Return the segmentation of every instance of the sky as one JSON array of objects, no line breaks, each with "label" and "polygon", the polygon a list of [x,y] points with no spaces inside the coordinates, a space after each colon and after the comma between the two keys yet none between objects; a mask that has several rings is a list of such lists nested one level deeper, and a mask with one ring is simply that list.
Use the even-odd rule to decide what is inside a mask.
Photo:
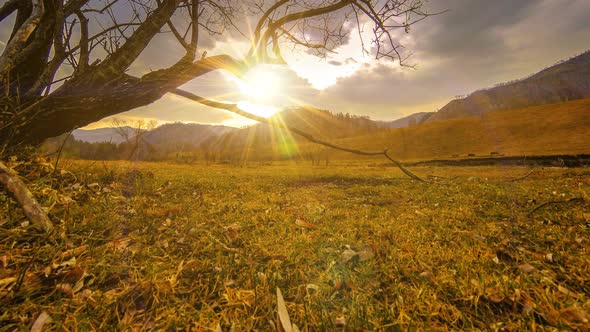
[{"label": "sky", "polygon": [[[430,0],[424,5],[428,12],[448,11],[428,18],[411,27],[410,34],[400,31],[395,34],[411,56],[406,63],[415,68],[403,67],[384,59],[378,61],[361,52],[358,30],[351,31],[347,44],[337,49],[324,60],[303,52],[282,51],[289,65],[275,66],[260,66],[254,69],[242,80],[222,71],[213,72],[189,82],[182,88],[219,101],[237,102],[246,110],[266,116],[286,106],[309,105],[335,112],[369,116],[376,120],[394,120],[414,113],[435,111],[457,96],[499,83],[525,77],[546,67],[590,49],[590,0]],[[139,119],[157,120],[161,123],[172,122],[189,122],[227,125],[240,127],[254,122],[228,112],[205,107],[177,96],[168,94],[155,103],[117,116],[132,121]],[[130,73],[139,75],[174,63],[182,52],[168,34],[157,37],[130,69]],[[225,34],[215,40],[210,37],[204,41],[209,55],[227,53],[237,56],[244,55],[249,45],[237,34]],[[0,50],[3,46],[8,28],[0,25]],[[111,122],[106,119],[87,128],[107,127]],[[363,34],[370,29],[364,26]]]}]

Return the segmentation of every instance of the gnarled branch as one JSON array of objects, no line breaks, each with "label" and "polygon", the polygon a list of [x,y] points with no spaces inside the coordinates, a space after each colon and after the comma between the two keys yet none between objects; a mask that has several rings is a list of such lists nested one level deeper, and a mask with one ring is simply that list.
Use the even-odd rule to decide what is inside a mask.
[{"label": "gnarled branch", "polygon": [[105,78],[119,75],[131,65],[140,54],[154,36],[159,32],[162,27],[170,18],[175,11],[180,0],[164,0],[160,6],[151,14],[127,40],[127,41],[108,58],[100,64],[96,74]]},{"label": "gnarled branch", "polygon": [[41,18],[45,12],[44,4],[42,0],[33,0],[33,8],[30,16],[17,31],[14,36],[7,45],[3,53],[0,57],[0,82],[3,82],[7,79],[11,69],[16,63],[16,57],[25,47],[29,38],[41,21]]}]

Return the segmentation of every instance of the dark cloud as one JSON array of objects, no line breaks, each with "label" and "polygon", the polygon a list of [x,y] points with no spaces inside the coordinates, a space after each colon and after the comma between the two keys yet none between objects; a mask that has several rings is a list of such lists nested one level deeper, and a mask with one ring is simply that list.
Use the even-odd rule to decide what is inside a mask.
[{"label": "dark cloud", "polygon": [[429,11],[434,13],[448,10],[447,12],[429,18],[422,24],[416,26],[414,32],[419,38],[418,45],[422,51],[442,57],[471,57],[475,51],[493,56],[505,47],[505,42],[498,33],[498,29],[515,24],[523,20],[533,7],[538,6],[541,1],[535,0],[466,0],[447,0],[443,1],[429,2],[427,6]]}]

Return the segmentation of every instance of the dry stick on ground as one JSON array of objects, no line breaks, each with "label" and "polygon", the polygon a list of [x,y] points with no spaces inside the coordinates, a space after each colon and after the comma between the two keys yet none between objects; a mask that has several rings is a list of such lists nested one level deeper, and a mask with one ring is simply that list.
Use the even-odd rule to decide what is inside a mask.
[{"label": "dry stick on ground", "polygon": [[262,117],[243,111],[235,104],[218,102],[210,100],[180,89],[175,89],[170,92],[210,107],[227,110],[253,120],[275,127],[289,130],[289,131],[299,135],[311,142],[339,150],[359,155],[375,156],[382,155],[388,159],[404,173],[411,178],[422,182],[426,182],[425,180],[412,173],[399,162],[391,157],[388,153],[388,149],[381,151],[367,151],[343,147],[332,143],[320,140],[305,132],[282,123],[277,123],[273,122],[269,119]]},{"label": "dry stick on ground", "polygon": [[568,200],[556,201],[549,201],[541,204],[537,206],[529,212],[528,216],[531,217],[535,212],[544,207],[550,205],[558,204],[575,203],[584,203],[585,201],[586,200],[582,197],[576,197]]},{"label": "dry stick on ground", "polygon": [[43,229],[48,232],[52,232],[54,228],[46,213],[39,204],[22,180],[7,167],[4,163],[0,162],[0,182],[15,198],[22,208],[27,218],[36,226]]},{"label": "dry stick on ground", "polygon": [[524,179],[531,175],[535,170],[536,169],[531,169],[527,174],[521,177],[515,178],[516,179],[511,179],[510,182],[516,182]]}]

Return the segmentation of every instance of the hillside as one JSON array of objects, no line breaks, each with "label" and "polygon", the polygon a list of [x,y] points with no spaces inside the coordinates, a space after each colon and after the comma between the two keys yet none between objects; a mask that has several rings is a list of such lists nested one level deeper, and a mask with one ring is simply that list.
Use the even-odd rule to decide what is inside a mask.
[{"label": "hillside", "polygon": [[165,124],[154,129],[145,134],[144,139],[150,144],[159,152],[174,152],[192,150],[199,146],[205,141],[214,140],[223,135],[238,131],[236,128],[219,125],[212,125],[189,123],[174,123],[170,124]]},{"label": "hillside", "polygon": [[405,117],[396,120],[390,121],[381,121],[377,122],[383,127],[390,128],[402,128],[411,126],[423,122],[427,118],[431,116],[435,112],[418,112],[420,113],[415,113]]},{"label": "hillside", "polygon": [[[392,155],[401,160],[412,161],[466,157],[472,154],[479,157],[503,155],[508,156],[575,154],[590,153],[590,97],[569,102],[528,107],[504,111],[493,111],[477,116],[471,116],[419,124],[406,128],[382,128],[379,123],[365,118],[314,109],[291,109],[274,116],[270,119],[277,124],[284,123],[307,132],[316,137],[350,147],[369,150],[389,149]],[[146,144],[140,144],[138,158],[146,160],[158,160],[182,157],[189,160],[226,161],[236,162],[292,158],[314,160],[356,159],[362,157],[334,150],[312,143],[285,130],[262,124],[240,129],[221,126],[176,123],[161,126],[143,135]],[[114,145],[97,147],[106,150],[110,149],[114,155],[109,159],[126,158],[134,148]],[[92,147],[77,147],[74,151],[90,151]]]},{"label": "hillside", "polygon": [[499,85],[490,89],[476,91],[465,98],[453,100],[438,111],[427,118],[424,122],[431,122],[467,116],[479,115],[490,111],[507,110],[537,105],[556,103],[590,97],[590,50],[580,55],[546,69],[525,79]]},{"label": "hillside", "polygon": [[[465,157],[472,153],[478,156],[490,156],[492,152],[508,156],[573,154],[590,153],[590,98],[570,102],[529,107],[514,110],[489,112],[481,116],[472,116],[420,124],[412,127],[383,131],[362,137],[357,137],[341,140],[340,143],[360,148],[378,149],[384,147],[389,147],[392,154],[403,160],[419,160],[449,158],[456,156]],[[335,157],[343,157],[346,155],[338,153]]]},{"label": "hillside", "polygon": [[[301,153],[302,147],[306,145],[306,140],[283,129],[269,126],[265,124],[258,124],[229,133],[208,145],[212,149],[222,151],[226,158],[232,158],[236,156],[240,158],[260,158],[269,159],[293,157]],[[285,124],[306,132],[318,138],[332,140],[366,135],[379,129],[380,124],[365,117],[353,116],[341,113],[335,114],[328,111],[311,108],[293,108],[276,114],[269,119],[278,126]],[[310,149],[314,151],[322,148],[313,144]]]}]

